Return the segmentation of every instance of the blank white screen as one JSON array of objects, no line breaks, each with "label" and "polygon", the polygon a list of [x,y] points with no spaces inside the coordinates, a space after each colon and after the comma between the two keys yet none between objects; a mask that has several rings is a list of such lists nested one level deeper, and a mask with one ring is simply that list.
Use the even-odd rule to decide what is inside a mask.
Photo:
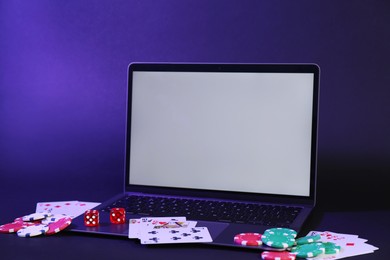
[{"label": "blank white screen", "polygon": [[310,188],[310,173],[313,85],[313,73],[274,73],[178,72],[141,72],[133,72],[130,162],[130,184],[246,192],[290,195],[309,196]]}]

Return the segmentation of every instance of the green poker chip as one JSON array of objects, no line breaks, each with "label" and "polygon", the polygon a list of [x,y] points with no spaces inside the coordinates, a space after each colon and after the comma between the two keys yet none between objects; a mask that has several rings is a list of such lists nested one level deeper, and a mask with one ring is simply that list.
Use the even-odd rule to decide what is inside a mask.
[{"label": "green poker chip", "polygon": [[263,234],[268,235],[279,235],[291,237],[295,238],[297,236],[297,232],[295,230],[287,228],[271,228],[266,230],[265,230]]},{"label": "green poker chip", "polygon": [[328,242],[323,242],[322,245],[324,246],[325,250],[325,254],[336,254],[340,252],[341,248],[342,247],[335,244],[336,243]]},{"label": "green poker chip", "polygon": [[268,234],[263,234],[261,239],[263,243],[270,247],[277,248],[285,249],[294,245],[295,241],[295,238],[291,236],[281,234],[267,233]]},{"label": "green poker chip", "polygon": [[292,253],[296,254],[297,257],[304,258],[311,257],[315,257],[323,253],[325,253],[325,245],[324,247],[323,243],[317,242],[316,243],[312,243],[300,245],[296,246],[291,249],[291,253]]},{"label": "green poker chip", "polygon": [[317,235],[301,237],[297,239],[296,240],[296,244],[299,245],[313,243],[319,241],[321,238],[320,234],[317,234]]}]

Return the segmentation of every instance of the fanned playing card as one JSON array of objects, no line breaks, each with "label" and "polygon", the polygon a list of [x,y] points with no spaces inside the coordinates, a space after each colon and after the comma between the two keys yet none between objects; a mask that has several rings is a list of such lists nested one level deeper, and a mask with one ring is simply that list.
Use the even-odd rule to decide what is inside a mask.
[{"label": "fanned playing card", "polygon": [[348,234],[344,234],[327,231],[312,231],[307,234],[309,236],[320,234],[321,237],[320,242],[331,242],[341,247],[340,253],[334,254],[323,254],[311,259],[316,260],[329,260],[331,259],[334,260],[354,256],[364,254],[372,253],[379,248],[366,243],[368,241],[365,239],[359,238],[358,235]]},{"label": "fanned playing card", "polygon": [[207,227],[196,227],[192,228],[181,228],[159,229],[154,229],[144,232],[140,234],[140,238],[141,244],[161,244],[184,243],[201,243],[212,242],[212,239]]},{"label": "fanned playing card", "polygon": [[197,222],[195,221],[171,221],[167,222],[159,222],[155,224],[149,223],[148,223],[145,225],[143,227],[144,230],[157,229],[177,228],[191,228],[196,226]]},{"label": "fanned playing card", "polygon": [[150,229],[154,227],[152,226],[162,225],[166,224],[170,222],[184,222],[186,221],[186,217],[148,217],[146,218],[134,219],[130,219],[129,222],[129,232],[128,237],[131,238],[139,238],[140,232],[143,230]]},{"label": "fanned playing card", "polygon": [[52,202],[38,202],[36,206],[36,211],[34,212],[49,212],[53,214],[64,214],[69,216],[72,218],[74,218],[82,214],[87,210],[95,207],[99,205],[100,203],[91,202],[71,201],[56,201]]}]

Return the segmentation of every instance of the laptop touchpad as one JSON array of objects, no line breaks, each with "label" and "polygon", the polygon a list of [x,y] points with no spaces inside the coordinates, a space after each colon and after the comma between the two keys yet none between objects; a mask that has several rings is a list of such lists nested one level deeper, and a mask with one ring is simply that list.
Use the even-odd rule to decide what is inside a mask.
[{"label": "laptop touchpad", "polygon": [[229,223],[212,222],[204,221],[198,221],[196,226],[201,227],[207,227],[211,236],[213,239],[214,241],[229,225]]}]

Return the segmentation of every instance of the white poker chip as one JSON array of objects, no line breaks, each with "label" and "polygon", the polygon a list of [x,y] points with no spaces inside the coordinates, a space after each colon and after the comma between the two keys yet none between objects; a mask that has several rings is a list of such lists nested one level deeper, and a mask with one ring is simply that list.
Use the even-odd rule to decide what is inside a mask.
[{"label": "white poker chip", "polygon": [[68,218],[71,217],[65,214],[54,214],[54,215],[47,217],[41,220],[41,223],[47,225],[49,224],[57,221],[64,218]]},{"label": "white poker chip", "polygon": [[19,237],[32,237],[42,235],[46,233],[49,229],[50,228],[46,225],[42,224],[38,224],[36,225],[30,226],[23,228],[16,232]]},{"label": "white poker chip", "polygon": [[47,212],[42,212],[40,213],[33,213],[22,217],[22,220],[25,221],[32,221],[44,219],[47,217],[51,216],[54,214]]}]

